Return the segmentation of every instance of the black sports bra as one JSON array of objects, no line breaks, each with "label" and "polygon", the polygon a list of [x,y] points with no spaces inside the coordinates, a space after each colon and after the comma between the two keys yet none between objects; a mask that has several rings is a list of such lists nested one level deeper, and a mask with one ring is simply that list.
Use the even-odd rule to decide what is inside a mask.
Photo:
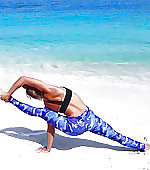
[{"label": "black sports bra", "polygon": [[49,103],[60,105],[61,105],[60,111],[58,112],[65,113],[66,110],[70,102],[72,95],[72,91],[70,89],[63,87],[66,89],[66,93],[64,101],[58,101],[46,100],[48,99],[44,100]]}]

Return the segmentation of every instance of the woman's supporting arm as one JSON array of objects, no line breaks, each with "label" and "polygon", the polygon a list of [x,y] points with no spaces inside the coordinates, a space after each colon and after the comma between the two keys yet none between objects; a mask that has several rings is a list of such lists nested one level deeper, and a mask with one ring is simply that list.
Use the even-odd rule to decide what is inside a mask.
[{"label": "woman's supporting arm", "polygon": [[53,127],[50,123],[46,123],[48,124],[47,133],[47,151],[50,151],[53,143],[55,134],[55,130],[54,125]]},{"label": "woman's supporting arm", "polygon": [[47,147],[41,147],[37,150],[41,152],[44,151],[50,152],[54,139],[55,133],[55,129],[51,124],[47,123],[48,126],[47,131]]}]

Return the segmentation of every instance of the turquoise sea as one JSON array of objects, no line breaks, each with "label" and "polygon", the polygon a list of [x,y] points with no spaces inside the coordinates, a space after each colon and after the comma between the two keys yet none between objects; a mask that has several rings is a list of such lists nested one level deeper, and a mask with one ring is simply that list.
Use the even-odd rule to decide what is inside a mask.
[{"label": "turquoise sea", "polygon": [[66,69],[69,71],[81,70],[95,73],[107,72],[111,67],[119,73],[119,70],[133,72],[139,72],[144,74],[149,72],[150,60],[150,0],[94,0],[51,0],[0,0],[0,63],[1,67],[22,67],[26,68],[27,66],[36,69],[38,68],[47,70],[53,68],[57,70]]}]

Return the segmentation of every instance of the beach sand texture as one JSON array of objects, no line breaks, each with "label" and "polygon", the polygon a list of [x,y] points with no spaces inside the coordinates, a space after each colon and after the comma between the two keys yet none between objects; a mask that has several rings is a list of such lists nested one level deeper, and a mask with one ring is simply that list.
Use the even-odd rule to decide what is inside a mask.
[{"label": "beach sand texture", "polygon": [[[47,126],[45,121],[39,118],[26,115],[9,103],[5,103],[1,101],[0,138],[1,144],[0,148],[1,152],[1,166],[7,168],[23,169],[32,168],[40,169],[43,168],[62,168],[62,166],[66,169],[73,169],[82,168],[89,169],[93,168],[110,169],[135,169],[150,169],[150,153],[140,153],[130,148],[127,148],[115,142],[104,137],[87,132],[82,135],[75,137],[69,136],[57,130],[56,131],[55,139],[50,153],[38,153],[36,150],[39,146],[46,145],[46,130]],[[25,74],[36,78],[40,77],[44,82],[71,87],[70,88],[74,91],[79,94],[85,103],[99,116],[111,125],[114,129],[123,134],[139,141],[145,142],[144,137],[150,142],[150,137],[149,133],[150,125],[149,107],[150,91],[148,85],[143,84],[142,81],[135,82],[136,84],[122,80],[110,77],[101,78],[90,76],[71,75],[53,74],[47,74],[32,72],[32,73]],[[41,101],[31,100],[27,98],[23,89],[20,89],[15,92],[13,96],[20,100],[38,107],[44,107]],[[3,73],[1,85],[2,89],[7,89],[20,75]]]}]

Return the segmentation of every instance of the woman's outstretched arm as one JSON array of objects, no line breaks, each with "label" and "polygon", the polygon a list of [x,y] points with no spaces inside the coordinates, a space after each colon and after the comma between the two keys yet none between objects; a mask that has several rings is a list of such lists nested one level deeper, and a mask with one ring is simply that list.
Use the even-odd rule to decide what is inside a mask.
[{"label": "woman's outstretched arm", "polygon": [[9,90],[9,91],[4,93],[4,95],[1,95],[1,99],[5,101],[6,102],[8,102],[9,98],[16,90],[24,85],[26,85],[34,87],[43,92],[47,93],[49,90],[48,85],[45,83],[39,80],[32,78],[24,76],[21,76],[12,86]]}]

